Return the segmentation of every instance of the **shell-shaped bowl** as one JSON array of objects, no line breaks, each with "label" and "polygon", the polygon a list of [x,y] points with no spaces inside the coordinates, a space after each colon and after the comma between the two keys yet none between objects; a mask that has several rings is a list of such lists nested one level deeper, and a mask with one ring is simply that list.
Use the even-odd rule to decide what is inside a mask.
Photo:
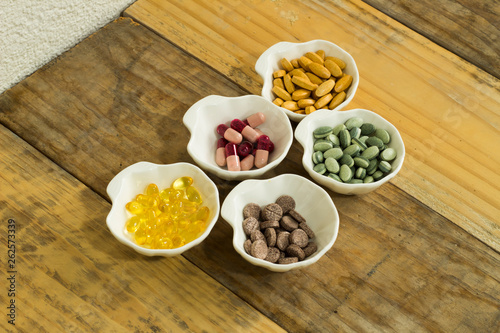
[{"label": "shell-shaped bowl", "polygon": [[[277,166],[286,156],[293,141],[293,131],[289,120],[280,108],[258,95],[248,95],[236,97],[227,97],[212,95],[199,100],[188,109],[183,118],[183,122],[191,134],[187,147],[188,153],[201,168],[225,180],[240,180],[258,177]],[[228,124],[235,118],[243,120],[256,112],[261,112],[265,115],[266,121],[258,127],[263,133],[269,136],[275,147],[273,152],[269,156],[268,164],[260,169],[254,168],[247,171],[228,171],[226,167],[220,167],[215,161],[217,141],[220,137],[216,130],[219,124]]]},{"label": "shell-shaped bowl", "polygon": [[[304,43],[280,42],[272,46],[262,53],[258,59],[255,66],[255,70],[263,78],[263,86],[261,95],[267,100],[272,102],[275,98],[272,92],[273,82],[273,72],[277,70],[282,69],[280,64],[281,58],[286,58],[290,60],[301,57],[308,52],[315,52],[319,50],[324,50],[326,56],[333,56],[341,59],[346,63],[346,67],[344,73],[352,75],[353,79],[351,86],[348,90],[345,101],[332,110],[337,111],[343,109],[353,98],[359,84],[359,72],[354,59],[350,54],[335,44],[331,42],[323,40],[312,40]],[[293,122],[299,122],[308,115],[295,113],[284,108],[280,108]]]},{"label": "shell-shaped bowl", "polygon": [[[119,242],[132,248],[136,251],[147,256],[174,256],[179,255],[185,251],[199,244],[208,236],[218,219],[220,210],[219,193],[215,183],[198,167],[189,163],[177,163],[164,165],[145,162],[139,162],[124,169],[115,176],[110,182],[107,187],[107,192],[112,202],[112,206],[106,220],[108,227],[112,234]],[[161,189],[170,187],[172,182],[176,179],[184,176],[188,176],[194,179],[193,185],[200,193],[203,199],[203,204],[209,208],[210,212],[207,228],[201,236],[181,247],[174,249],[151,249],[140,246],[133,242],[125,228],[126,221],[132,216],[125,208],[126,204],[134,199],[137,194],[143,193],[148,184],[155,183]]]},{"label": "shell-shaped bowl", "polygon": [[[326,110],[319,110],[312,113],[299,124],[295,131],[295,137],[302,146],[304,151],[302,161],[304,168],[315,181],[325,187],[340,194],[351,195],[365,194],[376,189],[397,175],[402,167],[405,155],[405,145],[397,128],[388,121],[379,115],[371,111],[363,109],[355,109],[351,110],[338,112],[333,112]],[[313,170],[314,165],[312,159],[314,139],[313,132],[316,128],[323,126],[335,126],[342,123],[353,117],[361,117],[364,122],[368,122],[373,124],[378,128],[386,129],[391,137],[391,141],[387,146],[396,149],[397,155],[395,160],[391,162],[392,170],[385,176],[379,180],[372,183],[354,184],[344,183],[340,182],[318,173]]]},{"label": "shell-shaped bowl", "polygon": [[[339,216],[336,208],[331,198],[324,189],[305,178],[294,174],[284,174],[270,179],[260,180],[246,180],[238,184],[227,196],[222,205],[221,216],[233,227],[233,245],[236,251],[246,260],[252,264],[276,272],[283,272],[308,266],[318,261],[333,245],[337,237],[339,228]],[[243,245],[247,238],[243,230],[243,209],[249,203],[256,203],[262,207],[273,202],[280,196],[285,194],[291,196],[296,202],[296,209],[306,220],[308,225],[315,232],[315,238],[311,240],[316,242],[318,248],[316,252],[304,260],[290,264],[282,264],[274,263],[253,257],[246,252]]]}]

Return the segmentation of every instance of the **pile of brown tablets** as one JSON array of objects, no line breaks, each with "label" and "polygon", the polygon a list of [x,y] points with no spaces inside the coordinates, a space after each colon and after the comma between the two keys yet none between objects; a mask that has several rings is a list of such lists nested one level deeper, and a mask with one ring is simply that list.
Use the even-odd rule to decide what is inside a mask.
[{"label": "pile of brown tablets", "polygon": [[305,259],[317,251],[317,244],[313,241],[314,233],[307,223],[305,218],[295,210],[295,200],[290,196],[286,195],[282,195],[273,203],[268,204],[262,207],[255,203],[250,203],[245,206],[243,212],[243,229],[248,238],[244,243],[244,247],[246,252],[256,258],[262,259],[273,263],[284,264],[294,263]]}]

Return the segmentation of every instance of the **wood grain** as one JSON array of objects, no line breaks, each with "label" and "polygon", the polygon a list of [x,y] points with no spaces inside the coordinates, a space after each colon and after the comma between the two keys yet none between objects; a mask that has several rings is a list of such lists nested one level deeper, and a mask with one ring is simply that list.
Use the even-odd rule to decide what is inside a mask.
[{"label": "wood grain", "polygon": [[[494,331],[499,329],[500,307],[499,254],[391,183],[365,196],[342,196],[330,192],[340,214],[341,223],[338,239],[331,251],[308,269],[278,274],[251,265],[240,257],[232,247],[232,229],[220,218],[207,240],[183,256],[221,284],[214,292],[224,291],[222,296],[212,295],[214,302],[226,297],[224,286],[288,332],[429,331]],[[231,96],[246,93],[237,85],[143,27],[124,19],[111,24],[0,97],[0,121],[104,198],[107,184],[115,174],[128,165],[143,159],[155,163],[192,162],[185,149],[189,135],[180,120],[188,106],[207,93]],[[113,286],[136,283],[120,304],[148,304],[139,310],[146,312],[157,306],[164,311],[193,318],[193,308],[160,305],[168,295],[164,294],[146,300],[144,292],[163,289],[162,280],[180,271],[188,273],[191,266],[183,259],[148,259],[138,256],[109,238],[104,226],[105,215],[109,206],[96,199],[98,203],[90,204],[96,195],[80,184],[82,191],[77,195],[64,194],[62,203],[47,191],[41,191],[43,209],[32,211],[17,206],[19,194],[10,184],[7,202],[18,212],[30,212],[26,222],[44,216],[33,232],[43,244],[37,244],[38,257],[24,254],[24,261],[46,275],[60,279],[67,292],[57,298],[58,306],[75,307],[82,298],[90,303],[99,291],[94,288],[84,293],[85,271],[82,276],[64,270],[68,261],[53,256],[63,250],[77,257],[82,254],[83,267],[94,273],[96,282]],[[301,149],[296,141],[285,160],[275,169],[266,174],[266,178],[287,172],[307,176],[300,163]],[[132,307],[109,306],[102,309],[102,317],[125,318]],[[218,185],[222,202],[237,182],[229,182],[210,176]],[[24,282],[30,283],[40,296],[50,289],[49,282]],[[17,177],[27,185],[21,176],[46,185],[41,176],[32,172]],[[25,206],[40,199],[32,195],[19,203]],[[141,269],[156,278],[137,280]],[[150,325],[155,325],[157,316],[143,314]],[[36,161],[20,159],[19,165],[38,165]],[[47,171],[41,174],[55,174],[50,179],[59,179],[61,174]],[[208,277],[195,275],[193,284]],[[162,267],[161,272],[150,266],[152,262]],[[52,216],[58,217],[59,224],[50,223]],[[43,262],[48,258],[54,261],[47,267]],[[32,310],[30,317],[43,317]],[[59,294],[54,292],[48,296],[52,299]],[[7,156],[22,155],[15,151]],[[84,216],[75,222],[73,216]],[[60,191],[68,187],[64,182]]]},{"label": "wood grain", "polygon": [[[4,317],[0,322],[1,331],[22,332],[113,332],[136,331],[148,332],[175,331],[206,331],[214,332],[263,331],[284,332],[281,328],[232,293],[187,260],[181,256],[172,258],[147,258],[114,241],[105,224],[105,220],[110,208],[109,203],[4,127],[0,125],[0,185],[1,221],[5,232],[9,218],[14,220],[16,227],[16,294],[14,298],[17,309],[15,326],[9,325]],[[12,299],[4,291],[0,296],[0,303],[5,306]],[[1,243],[3,248],[7,248],[7,238],[2,236]]]},{"label": "wood grain", "polygon": [[260,94],[262,80],[253,69],[260,54],[267,48],[280,41],[302,42],[314,39],[330,40],[352,54],[360,71],[360,84],[356,95],[348,108],[365,108],[377,112],[396,126],[401,133],[406,146],[407,157],[402,170],[391,182],[495,249],[500,251],[500,175],[497,171],[500,160],[500,155],[493,154],[490,145],[484,143],[499,141],[500,107],[500,81],[369,6],[361,1],[291,1],[287,0],[265,1],[178,1],[138,0],[123,13],[133,18],[223,74],[252,93]]},{"label": "wood grain", "polygon": [[497,78],[500,78],[499,56],[500,52],[500,26],[499,22],[500,12],[500,1],[496,0],[485,1],[471,0],[454,1],[450,0],[435,1],[385,0],[362,0],[399,22],[403,24],[453,53],[459,56]]}]

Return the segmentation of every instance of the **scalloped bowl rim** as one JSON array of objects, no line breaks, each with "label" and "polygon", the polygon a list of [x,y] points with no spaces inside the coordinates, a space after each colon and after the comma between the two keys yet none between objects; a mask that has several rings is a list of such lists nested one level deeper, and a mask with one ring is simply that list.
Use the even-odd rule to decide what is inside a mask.
[{"label": "scalloped bowl rim", "polygon": [[[191,135],[187,147],[188,153],[199,166],[205,170],[225,180],[242,180],[260,176],[279,165],[286,156],[293,142],[293,130],[289,120],[283,113],[278,106],[258,95],[246,95],[234,97],[230,97],[215,95],[210,95],[198,101],[187,110],[183,118],[183,123],[189,131]],[[215,162],[215,149],[218,136],[215,132],[216,124],[212,132],[206,134],[214,136],[213,145],[214,149],[213,154],[205,159],[199,157],[196,148],[198,142],[194,137],[193,133],[197,130],[198,126],[208,126],[205,124],[201,124],[197,116],[202,112],[216,106],[229,107],[229,105],[240,105],[223,123],[227,123],[242,113],[248,116],[256,112],[260,111],[268,115],[273,114],[280,123],[280,127],[285,131],[282,142],[280,137],[281,144],[275,146],[275,152],[281,151],[281,155],[271,156],[270,161],[267,165],[259,169],[254,168],[247,171],[243,171],[233,172],[218,166]],[[266,132],[275,143],[278,133],[272,133]],[[258,128],[267,128],[269,125],[265,123]],[[256,102],[258,106],[249,111]],[[214,160],[207,162],[209,158]],[[205,141],[212,142],[210,139]]]},{"label": "scalloped bowl rim", "polygon": [[[216,184],[198,167],[190,163],[180,162],[169,164],[158,164],[141,161],[127,167],[118,173],[109,183],[107,187],[107,192],[112,202],[111,208],[106,220],[108,228],[114,237],[121,243],[130,247],[139,253],[148,256],[175,256],[180,254],[201,243],[210,233],[218,219],[220,212],[220,207],[219,194]],[[180,174],[196,178],[194,184],[203,196],[205,204],[210,207],[210,217],[206,230],[196,239],[179,248],[173,249],[150,249],[142,247],[133,242],[124,232],[125,221],[121,222],[116,221],[117,215],[125,213],[127,217],[132,215],[125,211],[125,204],[129,201],[136,195],[142,192],[147,185],[146,183],[155,183],[161,188],[170,186],[171,182]],[[135,188],[141,184],[141,189],[134,190],[134,195],[126,198],[121,197],[127,186],[134,186],[125,183],[135,177],[139,177],[148,173],[157,172],[158,174],[167,172],[174,175],[169,178],[165,177],[161,182],[155,181],[153,176],[149,176],[141,181],[136,181]],[[178,172],[174,173],[174,169],[183,170]],[[204,181],[200,185],[200,179]],[[162,186],[159,184],[169,184]],[[122,227],[116,226],[118,223]]]},{"label": "scalloped bowl rim", "polygon": [[[295,58],[305,54],[305,52],[310,51],[314,52],[320,49],[326,49],[330,52],[325,52],[327,56],[332,55],[338,57],[347,62],[349,67],[347,67],[346,72],[353,76],[353,81],[348,93],[345,101],[331,111],[337,111],[341,110],[350,103],[356,93],[359,83],[359,71],[352,55],[334,43],[326,40],[317,39],[305,42],[279,42],[273,45],[263,52],[256,62],[255,69],[258,74],[263,78],[263,86],[260,94],[272,103],[273,97],[271,90],[272,86],[272,74],[275,70],[280,69],[277,61],[292,52],[293,56],[290,58]],[[283,108],[280,108],[292,121],[299,122],[308,116],[304,114],[298,114]],[[331,50],[335,50],[333,53]]]},{"label": "scalloped bowl rim", "polygon": [[[364,194],[373,191],[397,175],[401,169],[405,158],[405,146],[400,133],[394,125],[378,114],[369,110],[357,108],[358,109],[347,110],[333,113],[328,110],[320,110],[316,111],[298,125],[294,133],[297,140],[302,146],[304,150],[302,161],[303,166],[310,176],[317,182],[337,193],[350,195],[353,194]],[[312,133],[314,129],[310,128],[311,123],[319,122],[323,123],[317,127],[324,125],[333,118],[340,118],[344,120],[330,124],[334,126],[354,116],[359,116],[365,120],[364,116],[370,118],[372,122],[383,123],[385,129],[389,131],[391,135],[391,142],[389,146],[395,148],[398,154],[395,161],[390,165],[395,166],[388,175],[379,180],[372,183],[354,184],[350,184],[342,183],[328,177],[319,174],[312,169]]]},{"label": "scalloped bowl rim", "polygon": [[[221,217],[233,227],[233,246],[237,253],[252,264],[276,272],[283,272],[308,266],[318,261],[325,253],[331,249],[337,238],[340,224],[338,212],[332,199],[328,193],[322,188],[313,182],[301,176],[294,174],[283,174],[273,178],[260,180],[256,179],[245,180],[236,186],[227,196],[222,205],[221,212]],[[292,188],[298,185],[313,190],[316,195],[303,198],[299,201],[295,195],[297,206],[297,211],[305,217],[309,226],[316,232],[316,241],[322,243],[321,248],[318,244],[318,251],[310,257],[302,261],[290,264],[278,264],[255,258],[248,254],[243,248],[243,244],[245,236],[243,230],[242,224],[243,218],[243,206],[248,203],[254,202],[262,206],[272,202],[281,194],[287,194],[293,196],[291,192],[276,186],[276,184],[283,184]],[[323,209],[331,214],[332,220],[324,222],[318,222],[307,217],[322,212],[318,209]],[[313,205],[318,205],[327,201],[328,205],[315,209],[306,209],[302,206],[309,202],[308,200],[312,200]],[[239,197],[242,193],[245,195],[250,193],[251,199],[240,200],[239,207],[237,202]],[[254,194],[256,189],[261,187],[269,189],[265,193]],[[326,239],[327,235],[326,232],[331,232],[331,238]],[[266,195],[274,197],[266,200]],[[325,234],[325,239],[317,239]],[[318,228],[324,232],[318,232]]]}]

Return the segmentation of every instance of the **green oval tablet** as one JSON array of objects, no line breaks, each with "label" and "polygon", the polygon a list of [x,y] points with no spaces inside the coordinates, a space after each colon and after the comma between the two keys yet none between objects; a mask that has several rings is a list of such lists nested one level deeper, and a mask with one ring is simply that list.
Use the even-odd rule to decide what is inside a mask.
[{"label": "green oval tablet", "polygon": [[352,179],[353,175],[352,170],[345,164],[340,167],[339,175],[340,179],[344,182],[347,182]]},{"label": "green oval tablet", "polygon": [[361,135],[361,129],[358,127],[354,127],[349,131],[351,138],[352,141],[352,138],[359,138]]},{"label": "green oval tablet", "polygon": [[334,146],[338,146],[340,145],[340,141],[337,135],[336,135],[332,133],[330,134],[325,138],[328,140],[333,143]]},{"label": "green oval tablet", "polygon": [[354,166],[354,162],[353,158],[349,155],[344,153],[342,157],[340,158],[339,163],[342,165],[348,165],[346,166],[350,167]]},{"label": "green oval tablet", "polygon": [[325,163],[322,163],[315,165],[313,168],[314,171],[320,174],[324,174],[326,172],[326,168],[324,164]]},{"label": "green oval tablet", "polygon": [[323,156],[325,159],[331,157],[337,160],[341,158],[343,156],[343,152],[341,148],[335,147],[328,150],[323,153]]},{"label": "green oval tablet", "polygon": [[332,133],[338,136],[341,130],[347,129],[345,128],[347,127],[343,124],[340,124],[334,127],[333,128]]},{"label": "green oval tablet", "polygon": [[360,128],[361,128],[361,135],[366,136],[370,135],[374,133],[376,129],[375,125],[374,125],[371,123],[366,123],[362,124]]},{"label": "green oval tablet", "polygon": [[318,140],[315,144],[314,142],[313,150],[315,151],[319,151],[323,152],[329,149],[333,148],[333,144],[330,141],[326,140]]},{"label": "green oval tablet", "polygon": [[370,183],[374,182],[374,178],[371,176],[366,176],[363,180],[364,183]]},{"label": "green oval tablet", "polygon": [[324,161],[324,157],[322,152],[320,151],[315,151],[312,156],[313,163],[316,164],[322,163]]},{"label": "green oval tablet", "polygon": [[365,143],[368,147],[373,146],[377,146],[379,149],[380,150],[383,148],[384,144],[380,138],[373,136],[374,137],[369,137],[365,142]]},{"label": "green oval tablet", "polygon": [[370,146],[372,147],[368,147],[365,151],[362,152],[361,156],[366,158],[369,160],[371,160],[377,157],[379,153],[379,148],[376,146]]},{"label": "green oval tablet", "polygon": [[366,169],[370,165],[370,161],[364,157],[360,156],[356,157],[353,158],[353,159],[356,166],[361,167]]},{"label": "green oval tablet", "polygon": [[361,127],[363,123],[363,119],[359,117],[353,117],[349,119],[344,123],[347,129],[350,130],[354,127]]},{"label": "green oval tablet", "polygon": [[323,126],[318,128],[313,131],[313,134],[315,138],[322,138],[328,136],[333,130],[333,128],[329,126]]},{"label": "green oval tablet", "polygon": [[339,134],[340,144],[341,148],[345,149],[347,147],[351,144],[351,139],[349,131],[346,129],[342,130],[341,130]]},{"label": "green oval tablet", "polygon": [[380,154],[380,158],[385,161],[391,161],[395,159],[397,155],[397,153],[395,149],[391,148],[387,148]]},{"label": "green oval tablet", "polygon": [[361,167],[356,170],[355,175],[354,177],[360,179],[364,179],[366,176],[366,169]]},{"label": "green oval tablet", "polygon": [[379,170],[378,170],[371,176],[373,177],[375,181],[380,180],[382,177],[383,179],[383,172]]},{"label": "green oval tablet", "polygon": [[346,147],[343,151],[344,154],[348,154],[348,155],[352,156],[359,152],[360,151],[360,147],[359,146],[355,144],[351,144],[350,146]]},{"label": "green oval tablet", "polygon": [[338,173],[340,169],[339,162],[338,164],[337,160],[331,157],[327,158],[326,158],[324,163],[327,170],[331,173]]},{"label": "green oval tablet", "polygon": [[390,135],[386,130],[382,129],[376,129],[375,134],[375,136],[382,140],[382,141],[384,144],[388,144],[390,141]]},{"label": "green oval tablet", "polygon": [[342,182],[341,178],[336,174],[335,173],[332,173],[328,174],[328,177],[340,182]]},{"label": "green oval tablet", "polygon": [[378,166],[379,170],[385,173],[387,173],[391,171],[392,167],[390,163],[386,161],[380,161]]},{"label": "green oval tablet", "polygon": [[363,182],[363,180],[361,179],[352,178],[350,181],[347,182],[350,184],[362,184]]},{"label": "green oval tablet", "polygon": [[370,160],[370,165],[366,168],[367,170],[367,174],[370,175],[374,175],[372,174],[378,170],[378,163],[379,163],[377,159],[374,159]]},{"label": "green oval tablet", "polygon": [[367,145],[362,141],[358,138],[353,138],[352,137],[351,142],[354,144],[358,145],[360,147],[360,151],[364,151],[367,147]]}]

